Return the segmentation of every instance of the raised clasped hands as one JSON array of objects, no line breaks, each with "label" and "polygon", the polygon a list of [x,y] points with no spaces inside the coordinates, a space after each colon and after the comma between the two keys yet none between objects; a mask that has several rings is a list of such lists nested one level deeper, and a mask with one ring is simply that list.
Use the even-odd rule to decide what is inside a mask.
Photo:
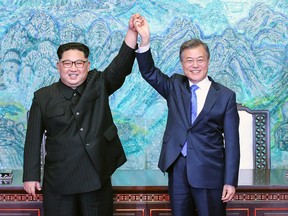
[{"label": "raised clasped hands", "polygon": [[135,13],[137,14],[133,14],[130,19],[129,22],[129,29],[135,32],[137,32],[137,31],[134,24],[136,23],[134,22],[138,22],[143,18],[139,15],[141,14]]},{"label": "raised clasped hands", "polygon": [[128,23],[128,30],[125,39],[126,44],[130,47],[133,48],[135,48],[137,41],[138,34],[142,35],[141,36],[141,38],[143,38],[142,33],[144,31],[139,28],[145,24],[145,20],[144,17],[140,16],[141,15],[137,13],[132,15]]},{"label": "raised clasped hands", "polygon": [[138,33],[141,37],[141,41],[140,46],[145,46],[149,44],[150,42],[150,32],[149,28],[148,23],[144,17],[137,13],[133,15],[132,16],[129,21],[129,29],[133,31]]}]

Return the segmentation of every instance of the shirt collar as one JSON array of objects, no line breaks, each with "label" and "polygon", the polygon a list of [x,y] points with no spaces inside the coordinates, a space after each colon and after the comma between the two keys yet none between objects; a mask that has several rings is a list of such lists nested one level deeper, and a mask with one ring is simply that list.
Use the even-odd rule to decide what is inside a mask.
[{"label": "shirt collar", "polygon": [[75,91],[79,94],[82,95],[84,91],[86,84],[86,82],[85,82],[79,86],[75,89],[73,89],[70,87],[64,84],[61,80],[60,78],[59,82],[59,86],[60,90],[63,94],[66,97],[64,98],[71,99],[73,95],[73,94]]},{"label": "shirt collar", "polygon": [[[211,82],[208,78],[208,76],[205,77],[207,78],[205,78],[201,81],[197,83],[197,86],[200,88],[198,89],[203,89],[209,87]],[[189,80],[189,85],[190,87],[195,84],[193,83]]]}]

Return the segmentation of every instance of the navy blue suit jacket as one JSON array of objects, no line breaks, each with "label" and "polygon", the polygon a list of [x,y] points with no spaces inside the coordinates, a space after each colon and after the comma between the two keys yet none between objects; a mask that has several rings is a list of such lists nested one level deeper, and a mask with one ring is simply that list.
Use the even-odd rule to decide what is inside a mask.
[{"label": "navy blue suit jacket", "polygon": [[233,91],[209,78],[212,82],[203,108],[192,125],[190,121],[190,101],[191,95],[188,78],[185,75],[175,74],[170,77],[160,71],[154,64],[151,52],[150,50],[144,53],[137,53],[136,55],[142,77],[161,95],[166,99],[168,107],[168,117],[158,166],[165,173],[178,157],[186,140],[188,140],[187,157],[188,178],[191,186],[201,188],[222,188],[225,183],[237,187],[240,156],[239,137],[239,118],[236,101],[236,95]]}]

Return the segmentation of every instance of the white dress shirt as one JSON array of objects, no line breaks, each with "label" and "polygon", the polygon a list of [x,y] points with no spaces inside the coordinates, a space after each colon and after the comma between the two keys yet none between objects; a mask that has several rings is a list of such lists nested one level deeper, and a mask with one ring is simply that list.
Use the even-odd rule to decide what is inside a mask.
[{"label": "white dress shirt", "polygon": [[[195,91],[197,98],[197,117],[199,114],[202,110],[204,106],[209,89],[211,85],[211,81],[210,81],[207,76],[206,78],[198,83],[197,82],[197,86],[200,87]],[[194,84],[189,80],[189,83],[190,87]]]}]

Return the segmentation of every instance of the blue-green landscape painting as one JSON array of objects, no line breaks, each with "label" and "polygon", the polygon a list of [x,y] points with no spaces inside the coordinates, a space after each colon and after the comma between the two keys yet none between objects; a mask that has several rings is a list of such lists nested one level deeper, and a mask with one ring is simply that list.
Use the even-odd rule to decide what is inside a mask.
[{"label": "blue-green landscape painting", "polygon": [[[179,57],[179,47],[185,41],[192,38],[199,38],[208,44],[211,52],[209,75],[219,82],[234,90],[237,94],[237,102],[253,110],[268,110],[270,114],[271,167],[288,168],[288,62],[288,0],[257,0],[253,1],[239,0],[129,0],[124,1],[116,0],[0,0],[0,155],[0,169],[22,169],[24,143],[27,124],[27,112],[30,107],[34,91],[59,80],[56,64],[57,60],[56,50],[60,44],[73,41],[83,42],[88,45],[91,51],[91,67],[102,71],[116,55],[124,39],[130,16],[135,13],[140,13],[149,21],[151,33],[151,49],[157,66],[164,72],[170,75],[175,72],[182,73]],[[143,80],[139,73],[136,61],[132,73],[126,80],[122,88],[110,97],[112,111],[128,160],[120,169],[157,169],[157,165],[166,121],[167,109],[165,100]]]}]

